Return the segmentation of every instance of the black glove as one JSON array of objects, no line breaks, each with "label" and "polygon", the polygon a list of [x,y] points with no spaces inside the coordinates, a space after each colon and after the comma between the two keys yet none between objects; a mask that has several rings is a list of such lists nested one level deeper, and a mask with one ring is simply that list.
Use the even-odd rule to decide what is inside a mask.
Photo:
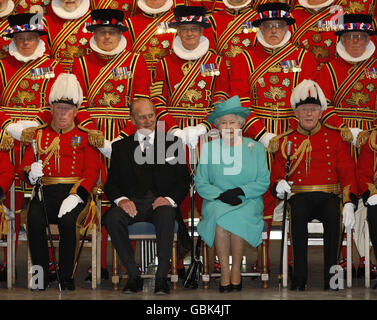
[{"label": "black glove", "polygon": [[220,194],[220,195],[216,200],[218,199],[225,203],[235,206],[236,205],[238,205],[242,203],[242,200],[237,196],[244,195],[244,193],[242,189],[238,187],[239,188],[230,189]]}]

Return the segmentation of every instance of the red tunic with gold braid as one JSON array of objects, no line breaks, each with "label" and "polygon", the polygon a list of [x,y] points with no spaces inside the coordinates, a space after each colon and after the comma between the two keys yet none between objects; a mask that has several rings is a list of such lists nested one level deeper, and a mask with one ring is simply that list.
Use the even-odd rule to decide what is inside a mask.
[{"label": "red tunic with gold braid", "polygon": [[[292,37],[292,41],[295,45],[312,53],[316,58],[318,62],[322,64],[330,61],[334,59],[336,55],[336,43],[338,38],[333,31],[326,27],[326,21],[328,26],[330,20],[335,17],[337,13],[331,11],[330,7],[324,8],[318,11],[300,6],[296,6],[291,14],[296,21],[295,26],[295,31]],[[337,1],[341,3],[341,0]]]},{"label": "red tunic with gold braid", "polygon": [[13,2],[15,2],[15,14],[26,13],[43,13],[43,15],[48,14],[50,10],[49,7],[51,0],[18,0]]},{"label": "red tunic with gold braid", "polygon": [[[73,72],[77,77],[83,90],[84,98],[83,106],[86,106],[91,118],[94,122],[97,128],[103,132],[106,139],[111,140],[115,138],[119,135],[121,129],[129,118],[129,107],[130,103],[134,98],[141,97],[149,97],[150,87],[150,80],[146,65],[143,57],[131,52],[124,52],[115,56],[106,56],[93,52],[88,55],[74,60]],[[85,127],[89,124],[89,119],[79,119],[79,123]]]},{"label": "red tunic with gold braid", "polygon": [[375,1],[371,0],[366,1],[364,0],[342,0],[340,4],[343,8],[345,14],[364,14],[373,15],[375,8]]},{"label": "red tunic with gold braid", "polygon": [[10,156],[9,150],[7,151],[1,150],[0,153],[0,200],[2,200],[14,181],[15,174],[14,167],[11,161]]},{"label": "red tunic with gold braid", "polygon": [[272,3],[276,2],[285,3],[291,6],[292,9],[295,1],[296,0],[256,0],[252,2],[255,9],[257,9],[259,5],[268,3]]},{"label": "red tunic with gold braid", "polygon": [[319,191],[333,193],[337,193],[342,195],[343,203],[356,201],[358,194],[358,189],[355,174],[355,164],[350,155],[348,143],[344,142],[341,137],[339,131],[322,126],[318,123],[316,127],[310,131],[305,130],[297,124],[299,123],[292,119],[290,123],[291,129],[285,136],[281,138],[279,148],[275,155],[271,173],[271,187],[273,188],[280,180],[285,179],[286,147],[288,141],[292,142],[290,171],[289,172],[289,181],[293,181],[292,189],[292,193],[312,192]]},{"label": "red tunic with gold braid", "polygon": [[[172,54],[161,60],[157,66],[156,75],[152,88],[151,94],[151,98],[156,108],[157,119],[165,122],[166,130],[170,130],[176,128],[183,128],[189,126],[194,126],[202,122],[210,130],[212,125],[205,120],[208,115],[213,108],[212,104],[220,98],[227,99],[228,87],[229,83],[227,70],[224,61],[212,50],[208,50],[206,54],[200,58],[194,61],[181,59],[176,54]],[[211,70],[211,66],[217,68]]]},{"label": "red tunic with gold braid", "polygon": [[249,6],[238,11],[227,8],[209,17],[209,20],[214,31],[215,43],[215,51],[226,60],[227,67],[230,68],[230,59],[235,57],[244,50],[250,48],[256,44],[256,31],[252,28],[251,23],[257,15],[257,12],[251,7]]},{"label": "red tunic with gold braid", "polygon": [[362,146],[360,154],[358,158],[356,169],[357,176],[358,182],[359,190],[364,202],[365,203],[370,196],[377,194],[376,184],[377,182],[377,139],[377,131],[373,131],[370,136],[366,144]]},{"label": "red tunic with gold braid", "polygon": [[245,124],[244,128],[245,134],[259,141],[267,132],[279,135],[288,129],[288,120],[295,116],[290,104],[290,98],[292,89],[304,79],[311,79],[316,81],[317,75],[316,67],[317,63],[315,57],[310,53],[288,43],[274,52],[265,49],[259,44],[253,49],[246,50],[231,61],[230,96],[239,95],[243,107],[250,107],[252,111]]},{"label": "red tunic with gold braid", "polygon": [[345,125],[350,128],[358,128],[364,130],[368,130],[377,126],[377,112],[376,108],[377,90],[377,59],[373,57],[358,63],[350,63],[340,57],[327,64],[322,67],[319,74],[319,83],[328,101],[328,105],[333,106],[336,112],[336,116],[333,116],[333,121],[335,126],[340,127]]},{"label": "red tunic with gold braid", "polygon": [[212,14],[219,11],[224,10],[225,6],[222,0],[175,0],[175,4],[176,6],[180,5],[193,6],[201,6],[206,8],[207,12],[207,14]]},{"label": "red tunic with gold braid", "polygon": [[[80,188],[83,188],[89,195],[98,180],[100,164],[98,150],[89,144],[87,132],[80,130],[74,125],[67,129],[58,129],[51,125],[45,126],[36,130],[34,138],[37,142],[38,159],[42,160],[43,164],[43,171],[44,175],[42,179],[42,184],[70,183],[75,184],[70,193],[80,193]],[[29,173],[32,162],[35,162],[33,150],[30,144],[26,150],[19,172],[25,180],[24,172]]]},{"label": "red tunic with gold braid", "polygon": [[171,10],[159,15],[154,15],[145,13],[141,13],[125,20],[125,24],[129,29],[126,35],[132,51],[143,56],[147,64],[148,69],[151,73],[151,80],[153,79],[156,66],[159,60],[172,53],[172,45],[175,35],[175,33],[167,27],[169,22],[175,19],[172,10]]},{"label": "red tunic with gold braid", "polygon": [[0,59],[6,58],[8,54],[9,50],[9,46],[11,39],[4,36],[5,32],[5,30],[9,28],[9,24],[7,19],[5,16],[4,18],[0,18]]},{"label": "red tunic with gold braid", "polygon": [[76,19],[64,19],[58,16],[53,12],[46,16],[45,15],[46,23],[46,29],[48,32],[48,36],[50,47],[51,56],[60,62],[66,72],[71,72],[72,69],[73,59],[86,55],[92,52],[92,50],[89,45],[89,41],[93,34],[85,29],[85,24],[90,22],[90,10],[80,18]]}]

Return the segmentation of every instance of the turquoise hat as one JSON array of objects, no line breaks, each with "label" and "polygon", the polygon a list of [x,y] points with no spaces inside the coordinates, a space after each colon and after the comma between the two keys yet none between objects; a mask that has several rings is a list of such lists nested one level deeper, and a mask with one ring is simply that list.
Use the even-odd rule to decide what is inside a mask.
[{"label": "turquoise hat", "polygon": [[220,103],[215,103],[215,108],[210,114],[207,118],[207,121],[211,123],[212,124],[214,124],[216,118],[218,118],[225,115],[232,114],[236,114],[241,116],[246,119],[249,115],[251,112],[251,110],[245,107],[242,107],[241,104],[240,100],[238,96],[233,96],[233,97],[227,100]]}]

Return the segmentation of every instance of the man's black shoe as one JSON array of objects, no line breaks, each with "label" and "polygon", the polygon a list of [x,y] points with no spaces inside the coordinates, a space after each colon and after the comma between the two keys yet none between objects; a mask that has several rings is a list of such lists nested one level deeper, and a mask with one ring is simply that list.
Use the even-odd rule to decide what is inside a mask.
[{"label": "man's black shoe", "polygon": [[137,293],[138,291],[142,291],[143,287],[143,279],[139,276],[135,276],[137,277],[129,277],[126,285],[123,289],[123,293]]},{"label": "man's black shoe", "polygon": [[[108,280],[109,278],[109,273],[107,269],[103,268],[101,268],[101,280]],[[88,273],[84,281],[87,282],[91,282],[92,278],[92,270],[90,266],[88,269]]]},{"label": "man's black shoe", "polygon": [[160,295],[169,294],[170,292],[170,287],[168,283],[168,279],[166,278],[156,278],[155,281],[155,288],[154,293]]},{"label": "man's black shoe", "polygon": [[297,283],[293,282],[291,285],[290,290],[295,291],[305,291],[305,289],[306,285],[304,284]]},{"label": "man's black shoe", "polygon": [[75,288],[74,279],[70,278],[72,279],[68,279],[62,280],[61,287],[62,290],[66,290],[66,289],[71,291],[75,290]]}]

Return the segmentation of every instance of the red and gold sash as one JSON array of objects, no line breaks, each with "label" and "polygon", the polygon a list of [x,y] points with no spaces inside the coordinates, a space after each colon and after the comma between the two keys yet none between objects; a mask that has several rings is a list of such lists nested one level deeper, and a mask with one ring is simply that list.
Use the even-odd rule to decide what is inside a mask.
[{"label": "red and gold sash", "polygon": [[[118,67],[128,59],[128,57],[134,53],[130,52],[124,53],[123,52],[115,56],[113,60],[105,66],[90,85],[90,89],[88,93],[87,102],[88,100],[88,106],[91,106],[99,92],[103,88],[103,84],[111,77],[113,73],[113,69]],[[131,61],[130,66],[130,70],[135,70],[135,65],[137,61],[138,55],[134,55],[133,59]],[[128,81],[128,92],[123,94],[130,96],[130,91],[132,87],[131,83],[134,75],[132,77],[128,78],[127,83]]]},{"label": "red and gold sash", "polygon": [[[14,93],[17,89],[20,82],[29,74],[30,70],[38,67],[48,60],[50,56],[44,55],[40,59],[34,60],[24,64],[21,68],[18,69],[16,73],[12,76],[10,80],[5,83],[4,84],[4,89],[0,98],[0,102],[2,106],[8,106],[9,101]],[[1,65],[1,72],[5,71],[2,63],[0,61]],[[6,78],[2,77],[4,82]]]},{"label": "red and gold sash", "polygon": [[90,15],[90,11],[88,11],[83,17],[69,21],[59,33],[55,38],[51,46],[51,56],[54,57],[57,55],[58,50],[60,50],[61,46],[64,45],[68,38],[78,27],[82,26],[87,19]]},{"label": "red and gold sash", "polygon": [[[147,25],[145,29],[139,36],[138,36],[133,45],[132,51],[138,53],[140,52],[145,45],[152,37],[156,35],[156,24],[159,23],[169,22],[173,17],[175,15],[171,12],[166,12],[166,13],[162,15],[158,18],[153,20],[154,21]],[[135,38],[135,36],[133,30],[132,25],[128,24],[130,28],[129,32],[130,31],[134,38]]]},{"label": "red and gold sash", "polygon": [[270,67],[271,67],[284,60],[284,58],[291,54],[293,52],[298,48],[293,45],[294,44],[289,43],[288,44],[279,49],[278,51],[271,55],[266,59],[254,70],[249,78],[249,87],[252,92],[253,87],[257,84],[256,83],[263,75],[269,71]]},{"label": "red and gold sash", "polygon": [[[348,76],[342,83],[336,91],[333,99],[334,103],[334,107],[340,106],[340,104],[344,98],[351,89],[356,82],[366,69],[368,68],[376,62],[376,58],[370,58],[365,61],[353,70]],[[331,72],[333,76],[335,74],[332,69]],[[331,64],[329,64],[329,68],[331,68]]]},{"label": "red and gold sash", "polygon": [[[171,96],[169,105],[172,107],[178,106],[178,105],[181,100],[183,96],[189,88],[191,84],[193,79],[195,79],[198,75],[200,71],[200,67],[202,64],[206,64],[213,54],[213,51],[209,50],[204,56],[194,62],[192,68],[191,66],[190,72],[187,72],[180,82],[180,83],[174,91]],[[219,63],[219,61],[215,62]]]},{"label": "red and gold sash", "polygon": [[238,31],[243,22],[251,20],[257,13],[254,10],[250,9],[249,11],[244,14],[239,15],[235,18],[221,35],[218,40],[217,43],[216,48],[216,52],[220,53],[228,42],[231,37]]}]

